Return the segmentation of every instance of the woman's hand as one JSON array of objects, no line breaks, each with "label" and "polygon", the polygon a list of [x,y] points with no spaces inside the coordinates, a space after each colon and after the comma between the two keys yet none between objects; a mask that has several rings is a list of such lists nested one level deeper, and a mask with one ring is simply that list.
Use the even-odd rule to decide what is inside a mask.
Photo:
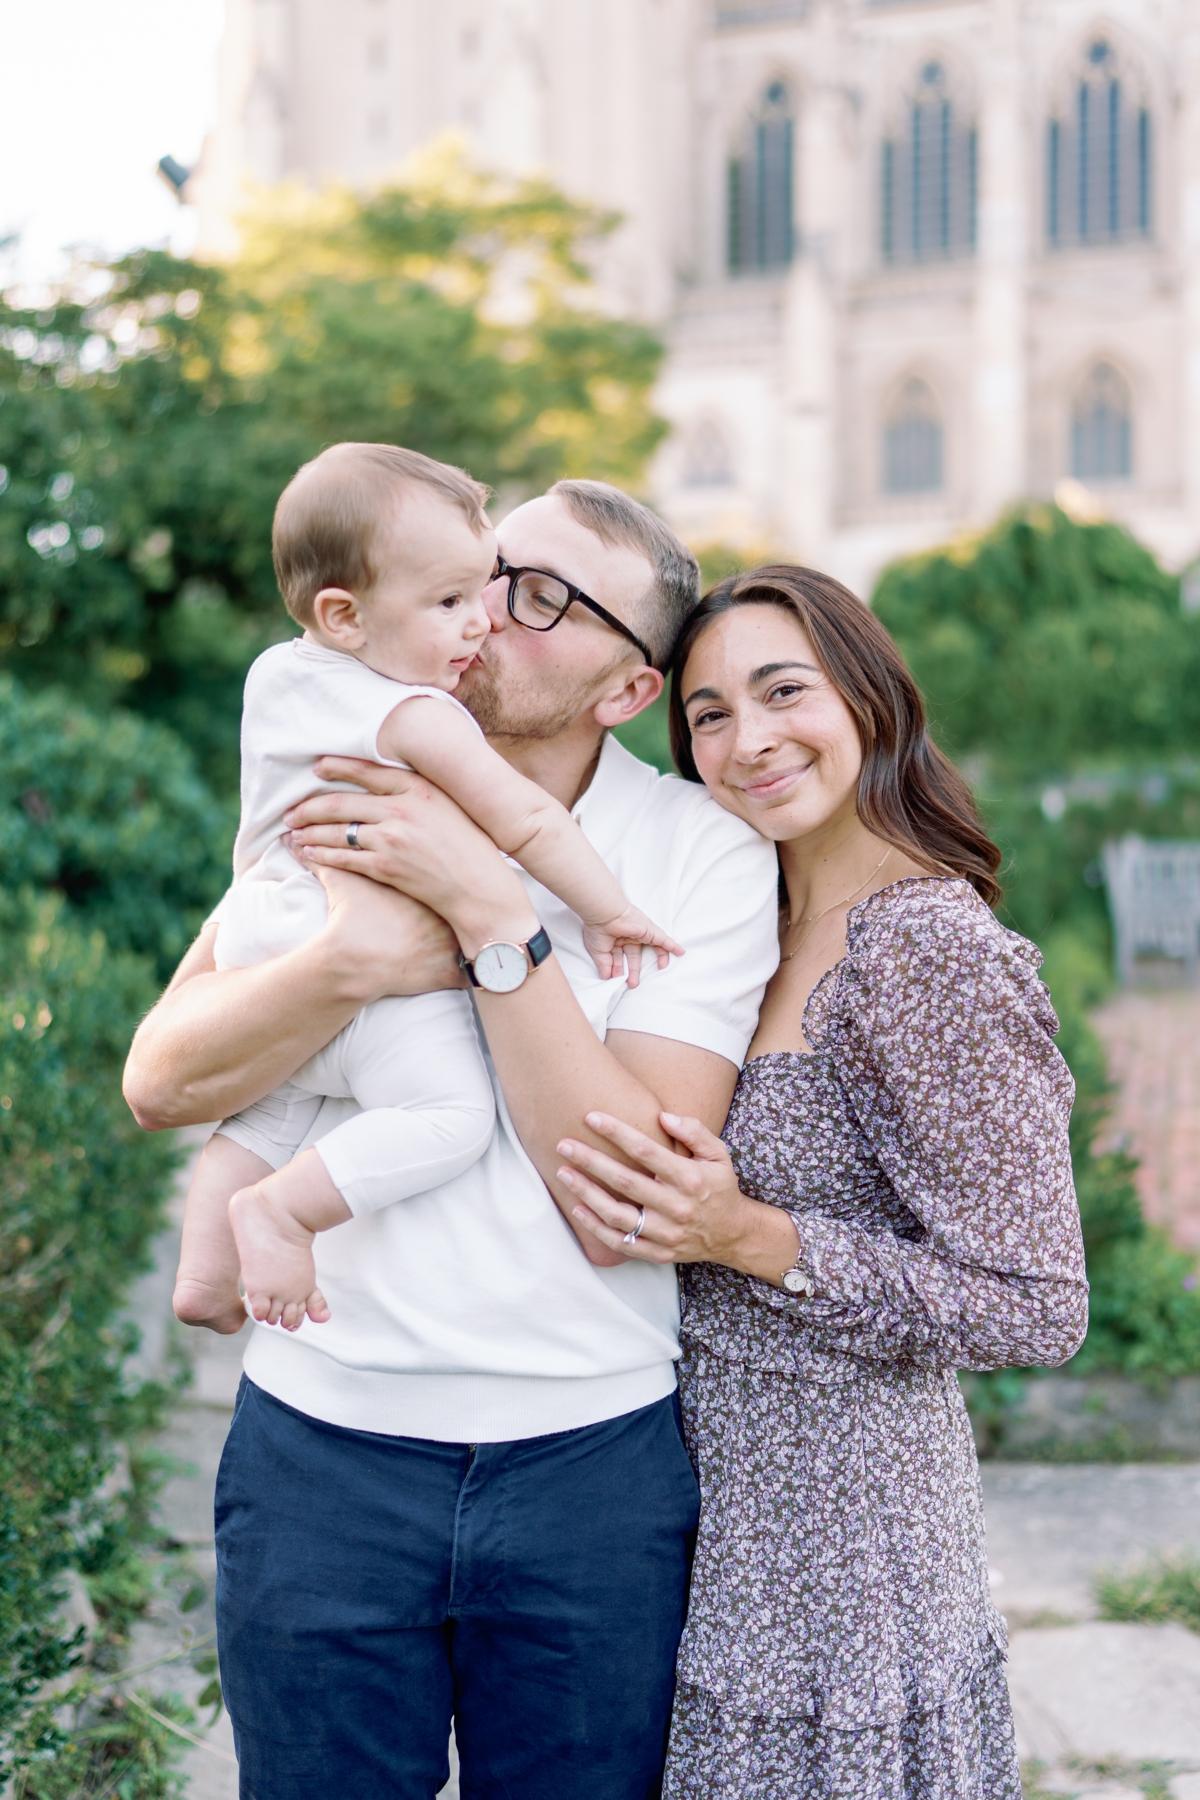
[{"label": "woman's hand", "polygon": [[[353,781],[364,793],[324,790],[307,798],[287,815],[292,852],[310,868],[339,869],[402,890],[447,920],[469,956],[490,939],[529,920],[530,906],[518,876],[506,863],[490,838],[441,790],[414,772],[352,759],[324,757],[313,766],[323,780]],[[347,826],[358,822],[357,849],[347,844]]]},{"label": "woman's hand", "polygon": [[[598,1136],[608,1139],[641,1168],[632,1168],[577,1140],[562,1140],[557,1149],[571,1166],[558,1169],[558,1178],[579,1200],[572,1216],[604,1244],[628,1257],[657,1263],[712,1262],[759,1275],[779,1286],[799,1249],[796,1228],[785,1212],[750,1199],[741,1192],[726,1146],[699,1121],[661,1112],[662,1128],[691,1155],[680,1155],[606,1113],[587,1114],[586,1123]],[[639,1208],[645,1209],[644,1225],[632,1244],[625,1237],[638,1224]]]}]

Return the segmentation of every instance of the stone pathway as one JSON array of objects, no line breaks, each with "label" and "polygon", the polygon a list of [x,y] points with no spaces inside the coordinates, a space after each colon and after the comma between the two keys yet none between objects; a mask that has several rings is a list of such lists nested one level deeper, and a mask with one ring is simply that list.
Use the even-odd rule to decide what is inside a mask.
[{"label": "stone pathway", "polygon": [[[1200,1637],[1177,1626],[1120,1625],[1097,1622],[1091,1580],[1098,1568],[1123,1568],[1153,1553],[1200,1547],[1200,1463],[1056,1466],[992,1463],[983,1472],[994,1593],[1011,1630],[1010,1679],[1030,1797],[1072,1794],[1091,1800],[1130,1800],[1145,1791],[1174,1800],[1200,1800]],[[163,1236],[156,1272],[140,1283],[133,1306],[143,1330],[142,1362],[147,1372],[163,1366],[170,1333],[183,1338],[194,1369],[194,1384],[161,1439],[162,1448],[186,1467],[165,1488],[160,1509],[166,1531],[190,1550],[200,1572],[210,1579],[215,1565],[212,1544],[212,1491],[239,1377],[243,1339],[182,1332],[170,1320],[170,1291],[175,1261],[180,1199],[174,1229]],[[187,1752],[188,1800],[237,1800],[237,1783],[228,1718],[223,1714],[202,1748]],[[185,1627],[201,1635],[212,1629],[211,1599],[185,1620],[165,1600],[140,1627],[133,1648],[139,1662],[176,1646]],[[192,1698],[203,1683],[176,1663],[157,1673],[154,1684]],[[1170,1787],[1144,1787],[1159,1771],[1171,1776]],[[458,1800],[457,1774],[438,1800]]]},{"label": "stone pathway", "polygon": [[1181,1248],[1200,1253],[1200,991],[1181,987],[1173,991],[1121,990],[1092,1016],[1094,1024],[1108,1052],[1110,1072],[1119,1089],[1103,1147],[1125,1146],[1141,1160],[1137,1184],[1147,1216],[1167,1229]]},{"label": "stone pathway", "polygon": [[1092,1578],[1098,1570],[1122,1570],[1157,1553],[1200,1549],[1200,1463],[1180,1464],[1050,1466],[994,1463],[983,1466],[989,1561],[996,1600],[1011,1626],[1009,1677],[1022,1759],[1030,1773],[1029,1794],[1070,1794],[1114,1800],[1143,1792],[1143,1784],[1174,1772],[1168,1791],[1174,1800],[1200,1800],[1200,1636],[1178,1625],[1135,1625],[1097,1622]]}]

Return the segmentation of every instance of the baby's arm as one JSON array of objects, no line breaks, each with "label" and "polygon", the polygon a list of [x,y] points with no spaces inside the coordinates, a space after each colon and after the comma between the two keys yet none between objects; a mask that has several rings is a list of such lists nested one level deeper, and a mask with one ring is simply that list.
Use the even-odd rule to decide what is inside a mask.
[{"label": "baby's arm", "polygon": [[427,697],[415,697],[398,705],[385,721],[378,735],[379,754],[410,765],[450,795],[500,848],[573,909],[584,923],[587,946],[605,978],[620,973],[628,951],[630,986],[637,983],[641,945],[654,947],[660,968],[666,965],[669,953],[682,954],[682,948],[625,899],[624,891],[562,805],[511,766],[489,746],[472,722],[454,707]]}]

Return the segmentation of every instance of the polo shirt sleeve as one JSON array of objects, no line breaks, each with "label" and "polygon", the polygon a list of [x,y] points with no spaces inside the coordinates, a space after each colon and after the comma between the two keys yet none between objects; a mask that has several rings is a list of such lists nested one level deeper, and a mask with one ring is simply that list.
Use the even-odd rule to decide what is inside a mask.
[{"label": "polo shirt sleeve", "polygon": [[683,854],[677,857],[675,904],[668,917],[656,911],[648,898],[645,909],[674,935],[687,952],[660,972],[645,953],[641,985],[623,992],[608,1017],[608,1027],[664,1037],[712,1051],[740,1068],[755,1030],[765,987],[779,962],[776,846],[711,801],[693,808]]}]

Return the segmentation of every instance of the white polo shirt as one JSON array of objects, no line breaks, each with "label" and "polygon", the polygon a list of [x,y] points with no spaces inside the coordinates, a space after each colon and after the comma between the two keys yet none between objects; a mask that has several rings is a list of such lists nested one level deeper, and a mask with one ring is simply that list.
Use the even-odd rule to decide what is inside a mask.
[{"label": "white polo shirt", "polygon": [[[622,1415],[672,1392],[679,1317],[675,1268],[631,1261],[611,1270],[591,1266],[519,1141],[492,1070],[499,1119],[490,1148],[467,1172],[448,1183],[318,1235],[315,1246],[318,1282],[333,1312],[325,1326],[306,1321],[296,1334],[255,1324],[244,1361],[247,1375],[270,1394],[313,1417],[353,1429],[458,1442],[503,1442],[572,1429]],[[662,972],[647,964],[638,989],[597,976],[575,914],[530,877],[523,878],[569,982],[597,1036],[615,1028],[705,1047],[740,1067],[755,1027],[764,988],[778,961],[775,848],[694,784],[658,774],[609,738],[574,816],[630,897],[687,949]],[[307,1143],[314,1141],[354,1112],[351,1101],[327,1100]]]}]

